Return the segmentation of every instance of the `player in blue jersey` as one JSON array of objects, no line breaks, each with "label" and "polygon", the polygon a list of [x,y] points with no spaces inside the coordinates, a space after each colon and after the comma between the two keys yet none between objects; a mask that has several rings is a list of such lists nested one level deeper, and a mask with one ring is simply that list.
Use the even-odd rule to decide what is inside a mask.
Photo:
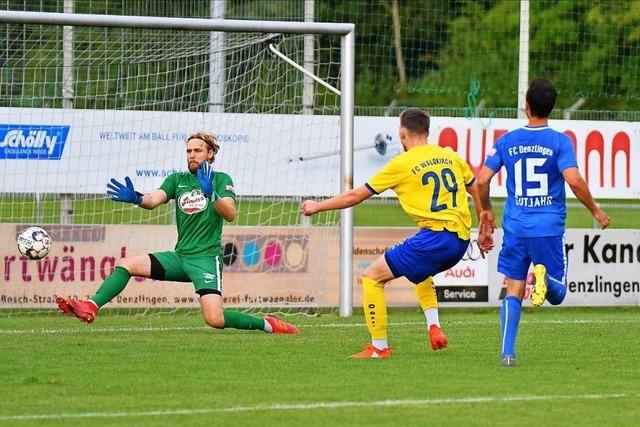
[{"label": "player in blue jersey", "polygon": [[[548,118],[555,104],[557,93],[550,81],[538,77],[531,83],[526,95],[526,109],[528,124],[505,135],[496,142],[477,178],[482,206],[479,241],[490,235],[495,227],[494,216],[489,196],[489,185],[493,176],[504,166],[507,172],[507,199],[502,223],[504,238],[498,261],[498,271],[507,277],[507,294],[502,303],[501,312],[502,366],[515,366],[515,343],[526,283],[532,284],[531,301],[534,306],[541,306],[546,299],[552,305],[560,304],[565,299],[567,263],[563,240],[564,236],[566,212],[565,199],[565,182],[569,185],[575,195],[593,215],[604,230],[609,224],[609,218],[596,204],[577,167],[577,163],[572,143],[568,136],[548,127]],[[532,262],[534,266],[532,274],[526,275]]]}]

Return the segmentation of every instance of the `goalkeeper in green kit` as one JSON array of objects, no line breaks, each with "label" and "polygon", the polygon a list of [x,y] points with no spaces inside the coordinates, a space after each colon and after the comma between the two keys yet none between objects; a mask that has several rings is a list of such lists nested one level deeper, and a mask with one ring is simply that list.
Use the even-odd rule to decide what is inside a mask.
[{"label": "goalkeeper in green kit", "polygon": [[159,252],[123,258],[118,262],[113,272],[101,285],[94,296],[87,300],[72,300],[60,297],[55,300],[62,313],[76,317],[87,324],[94,321],[100,308],[121,293],[132,276],[171,281],[192,282],[198,295],[205,322],[215,328],[231,328],[251,330],[262,330],[269,333],[295,334],[299,332],[296,327],[270,315],[260,318],[236,311],[223,309],[222,298],[223,283],[222,278],[222,253],[221,240],[223,220],[232,221],[236,218],[235,195],[231,178],[226,173],[214,172],[212,164],[220,148],[212,132],[197,132],[187,138],[186,148],[188,171],[173,173],[166,178],[159,189],[144,195],[135,191],[131,180],[126,176],[124,185],[113,178],[108,185],[108,193],[114,201],[132,203],[150,211],[171,199],[175,199],[178,240],[174,251]]}]

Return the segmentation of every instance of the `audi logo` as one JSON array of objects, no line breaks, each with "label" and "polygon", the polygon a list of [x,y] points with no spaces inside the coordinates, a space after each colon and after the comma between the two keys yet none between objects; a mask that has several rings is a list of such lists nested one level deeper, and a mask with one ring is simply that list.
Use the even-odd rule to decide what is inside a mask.
[{"label": "audi logo", "polygon": [[465,253],[462,258],[463,261],[475,261],[481,258],[481,252],[478,245],[477,240],[478,239],[473,239],[469,244]]}]

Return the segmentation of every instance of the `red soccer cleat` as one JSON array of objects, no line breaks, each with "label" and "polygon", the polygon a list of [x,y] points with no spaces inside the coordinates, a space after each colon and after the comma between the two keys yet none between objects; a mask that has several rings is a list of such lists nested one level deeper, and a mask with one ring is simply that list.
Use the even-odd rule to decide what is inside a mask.
[{"label": "red soccer cleat", "polygon": [[265,322],[268,322],[272,329],[271,333],[276,334],[299,334],[299,329],[293,325],[289,323],[283,321],[272,315],[266,315],[264,318]]},{"label": "red soccer cleat", "polygon": [[383,349],[379,349],[370,344],[365,346],[364,350],[349,357],[356,359],[377,358],[388,359],[391,357],[392,351],[390,347]]},{"label": "red soccer cleat", "polygon": [[446,348],[448,344],[447,338],[441,328],[435,325],[431,325],[429,329],[429,335],[431,348],[435,351]]},{"label": "red soccer cleat", "polygon": [[60,310],[65,314],[69,316],[76,317],[86,324],[92,323],[97,315],[99,309],[92,301],[78,300],[76,301],[60,297],[56,297],[56,302]]}]

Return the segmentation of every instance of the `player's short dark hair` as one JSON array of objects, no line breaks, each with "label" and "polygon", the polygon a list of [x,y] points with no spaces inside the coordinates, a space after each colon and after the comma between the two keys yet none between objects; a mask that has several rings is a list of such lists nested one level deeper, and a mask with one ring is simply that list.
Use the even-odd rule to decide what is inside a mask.
[{"label": "player's short dark hair", "polygon": [[526,100],[529,105],[531,113],[535,116],[541,118],[548,118],[555,104],[557,97],[557,93],[553,85],[549,80],[542,78],[536,78],[531,83],[526,94]]},{"label": "player's short dark hair", "polygon": [[412,133],[419,135],[426,135],[429,133],[430,121],[429,115],[423,110],[416,108],[410,108],[403,111],[400,115],[400,125]]}]

